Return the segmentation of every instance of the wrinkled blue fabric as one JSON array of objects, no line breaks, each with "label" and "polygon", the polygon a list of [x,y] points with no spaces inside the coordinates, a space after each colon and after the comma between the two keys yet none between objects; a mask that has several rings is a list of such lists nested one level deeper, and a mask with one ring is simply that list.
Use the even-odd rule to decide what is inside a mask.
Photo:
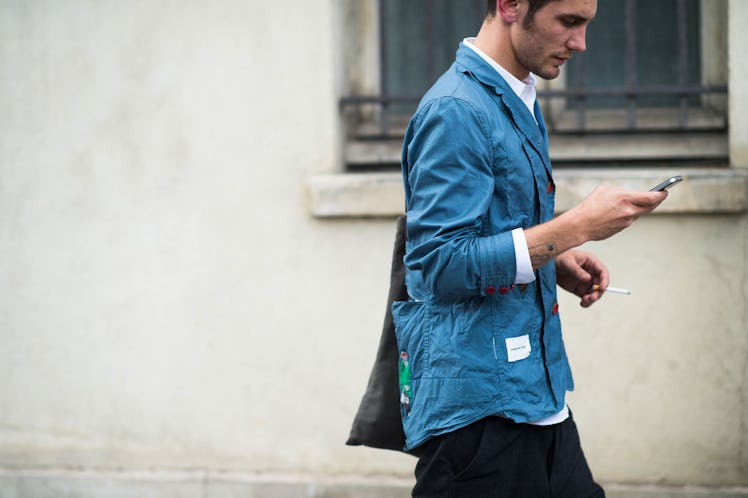
[{"label": "wrinkled blue fabric", "polygon": [[[410,300],[393,303],[392,309],[399,349],[407,354],[411,374],[408,407],[402,411],[407,450],[413,449],[431,437],[460,428],[488,415],[502,415],[518,422],[530,422],[555,414],[564,407],[566,391],[573,389],[573,381],[563,343],[557,303],[555,265],[550,262],[537,271],[535,281],[526,286],[514,286],[516,267],[511,229],[527,228],[552,218],[554,210],[554,189],[545,128],[539,106],[534,106],[537,121],[500,75],[474,52],[461,44],[454,63],[425,95],[410,122],[403,144],[402,166],[407,212],[406,279]],[[531,351],[527,358],[509,362],[506,339],[528,336]]]}]

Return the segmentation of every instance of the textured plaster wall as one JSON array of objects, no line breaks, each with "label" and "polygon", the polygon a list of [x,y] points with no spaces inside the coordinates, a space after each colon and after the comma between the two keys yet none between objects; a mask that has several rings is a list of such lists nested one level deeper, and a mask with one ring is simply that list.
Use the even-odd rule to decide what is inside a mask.
[{"label": "textured plaster wall", "polygon": [[644,219],[614,239],[585,246],[605,258],[611,272],[611,284],[631,289],[631,296],[608,295],[597,305],[585,311],[567,294],[562,297],[566,342],[575,373],[577,391],[570,398],[593,470],[607,479],[659,482],[745,483],[748,475],[748,306],[748,278],[745,271],[748,258],[748,221],[745,216],[660,216]]},{"label": "textured plaster wall", "polygon": [[292,7],[269,2],[221,1],[0,1],[0,350],[0,464],[5,466],[234,468],[331,471],[347,465],[340,455],[352,404],[366,378],[363,363],[376,343],[376,328],[386,295],[389,222],[320,224],[307,215],[304,175],[336,165],[337,144],[332,2],[295,2]]},{"label": "textured plaster wall", "polygon": [[[333,171],[339,162],[336,92],[339,85],[338,2],[152,1],[0,0],[0,415],[0,466],[6,469],[205,469],[256,472],[411,475],[414,459],[394,453],[342,446],[374,358],[384,308],[394,224],[392,220],[316,220],[309,216],[304,180],[309,173]],[[581,311],[569,297],[561,300],[568,346],[579,390],[570,398],[594,470],[604,479],[709,483],[747,483],[746,357],[747,229],[745,216],[661,216],[644,220],[617,239],[592,246],[610,263],[614,284],[632,288],[632,297],[610,296],[592,310]]]}]

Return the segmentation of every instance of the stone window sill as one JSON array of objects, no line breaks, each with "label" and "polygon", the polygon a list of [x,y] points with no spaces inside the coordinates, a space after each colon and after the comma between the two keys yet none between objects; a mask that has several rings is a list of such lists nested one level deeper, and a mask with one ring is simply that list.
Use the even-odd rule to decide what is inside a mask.
[{"label": "stone window sill", "polygon": [[[670,198],[656,210],[654,214],[738,214],[748,212],[748,170],[733,168],[686,168],[682,170],[651,168],[646,169],[600,168],[558,168],[553,172],[557,188],[556,202],[557,212],[562,212],[576,205],[598,185],[611,184],[630,189],[647,190],[665,178],[678,173],[686,180],[672,190]],[[311,215],[318,218],[393,217],[403,214],[404,208],[401,174],[394,173],[350,173],[310,175],[307,179],[307,188]]]}]

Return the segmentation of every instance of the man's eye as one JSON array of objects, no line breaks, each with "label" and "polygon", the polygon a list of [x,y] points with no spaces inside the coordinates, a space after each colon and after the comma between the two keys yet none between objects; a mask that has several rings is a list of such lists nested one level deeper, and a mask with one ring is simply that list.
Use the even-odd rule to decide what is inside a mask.
[{"label": "man's eye", "polygon": [[561,20],[562,24],[566,27],[574,27],[580,25],[583,21],[582,19],[574,17],[570,18],[561,18]]}]

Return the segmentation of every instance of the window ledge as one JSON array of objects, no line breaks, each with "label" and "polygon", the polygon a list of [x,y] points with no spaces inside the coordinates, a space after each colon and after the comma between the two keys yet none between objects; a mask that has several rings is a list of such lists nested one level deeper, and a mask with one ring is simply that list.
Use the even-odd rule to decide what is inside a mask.
[{"label": "window ledge", "polygon": [[[558,168],[554,173],[557,189],[556,202],[557,212],[562,212],[576,205],[597,186],[603,184],[613,184],[627,189],[646,190],[670,175],[681,174],[686,181],[672,189],[670,198],[656,210],[654,214],[693,213],[743,213],[748,211],[748,170],[731,168],[690,168],[680,171],[672,169],[574,168]],[[401,173],[349,173],[312,175],[307,178],[311,215],[318,218],[359,217],[392,217],[403,214],[404,208]]]}]

